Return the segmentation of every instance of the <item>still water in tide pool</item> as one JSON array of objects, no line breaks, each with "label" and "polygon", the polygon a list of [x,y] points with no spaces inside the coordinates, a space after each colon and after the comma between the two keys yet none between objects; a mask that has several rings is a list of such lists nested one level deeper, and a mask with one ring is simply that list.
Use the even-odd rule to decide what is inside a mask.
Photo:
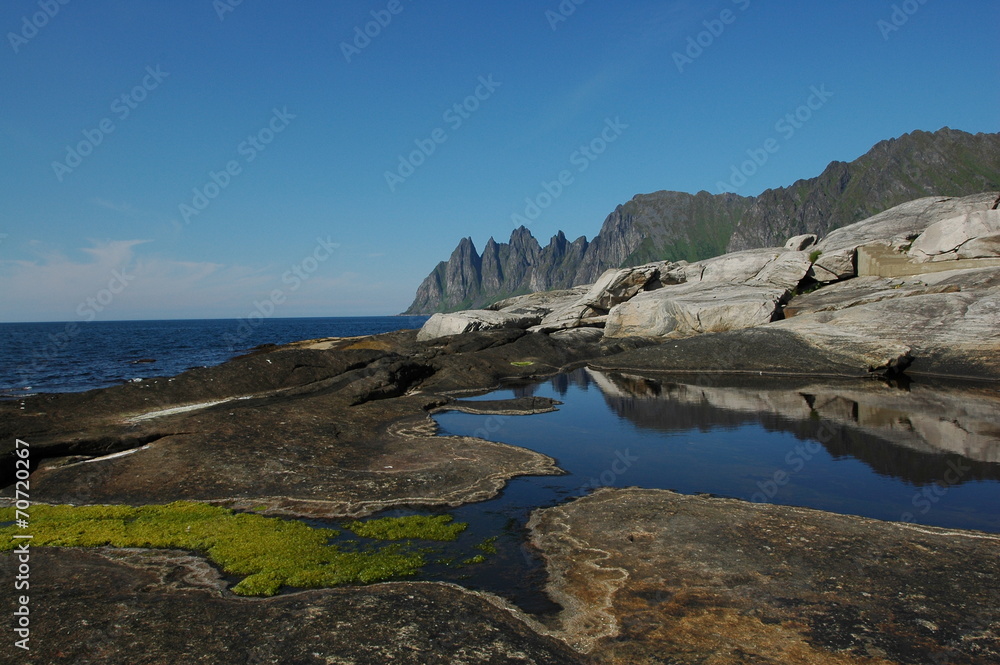
[{"label": "still water in tide pool", "polygon": [[543,566],[526,542],[525,526],[531,510],[556,504],[603,486],[669,489],[688,494],[703,493],[926,525],[1000,532],[1000,396],[996,391],[973,387],[945,388],[911,385],[903,389],[873,382],[774,384],[741,387],[676,383],[581,370],[543,382],[513,386],[474,399],[504,399],[529,395],[554,398],[564,403],[555,412],[525,416],[488,416],[451,412],[434,415],[442,435],[477,436],[528,448],[555,458],[567,475],[515,478],[497,498],[447,511],[471,525],[453,550],[466,552],[485,536],[497,533],[496,552],[485,564],[462,567],[430,566],[421,577],[456,581],[466,586],[500,593],[532,612],[543,613],[556,609],[540,590],[545,580]]}]

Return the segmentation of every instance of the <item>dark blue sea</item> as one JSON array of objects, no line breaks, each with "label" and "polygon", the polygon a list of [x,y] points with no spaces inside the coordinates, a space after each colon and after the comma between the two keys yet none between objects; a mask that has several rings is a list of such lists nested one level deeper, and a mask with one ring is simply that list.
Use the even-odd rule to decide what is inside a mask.
[{"label": "dark blue sea", "polygon": [[190,368],[216,365],[262,344],[280,344],[323,337],[360,336],[421,327],[427,317],[335,317],[331,318],[281,318],[265,319],[252,328],[239,319],[52,323],[0,323],[0,397],[13,397],[42,392],[74,392],[116,385],[137,378],[176,375]]}]

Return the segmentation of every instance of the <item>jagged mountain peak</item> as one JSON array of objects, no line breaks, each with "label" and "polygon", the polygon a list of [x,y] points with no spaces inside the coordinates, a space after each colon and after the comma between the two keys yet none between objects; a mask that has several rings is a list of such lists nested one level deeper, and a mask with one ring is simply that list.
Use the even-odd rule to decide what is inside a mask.
[{"label": "jagged mountain peak", "polygon": [[826,235],[829,231],[865,218],[909,200],[931,195],[958,196],[1000,189],[1000,134],[971,134],[945,127],[935,132],[917,130],[878,143],[853,162],[831,161],[818,177],[798,180],[788,187],[767,190],[754,198],[728,192],[716,194],[703,190],[694,194],[668,190],[636,195],[613,210],[591,242],[582,236],[570,244],[561,230],[543,248],[525,225],[512,230],[509,243],[488,243],[481,258],[470,238],[462,239],[449,261],[440,263],[422,283],[407,314],[421,314],[482,306],[509,296],[534,291],[564,288],[594,282],[606,269],[661,260],[698,260],[736,250],[782,245],[788,237],[804,233]]}]

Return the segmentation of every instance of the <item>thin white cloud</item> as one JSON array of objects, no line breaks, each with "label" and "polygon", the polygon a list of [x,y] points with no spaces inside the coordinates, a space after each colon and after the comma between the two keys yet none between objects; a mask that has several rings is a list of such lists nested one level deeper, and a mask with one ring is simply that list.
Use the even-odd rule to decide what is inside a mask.
[{"label": "thin white cloud", "polygon": [[97,206],[125,214],[138,214],[140,211],[130,204],[125,202],[114,202],[96,197],[91,201]]},{"label": "thin white cloud", "polygon": [[297,277],[288,265],[250,266],[188,261],[139,253],[153,246],[146,240],[93,241],[81,250],[82,260],[31,242],[32,254],[28,259],[0,260],[0,321],[73,321],[163,318],[242,318],[277,291],[282,293],[273,316],[338,316],[370,311],[374,302],[383,302],[399,285],[374,282],[362,275],[343,271],[334,258],[320,263],[304,280]]}]

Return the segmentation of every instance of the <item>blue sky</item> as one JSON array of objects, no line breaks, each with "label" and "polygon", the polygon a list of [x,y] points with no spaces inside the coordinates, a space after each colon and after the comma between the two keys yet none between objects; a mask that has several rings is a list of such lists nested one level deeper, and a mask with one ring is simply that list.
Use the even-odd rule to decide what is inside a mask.
[{"label": "blue sky", "polygon": [[[528,226],[543,244],[561,228],[570,238],[595,235],[607,214],[634,195],[663,189],[715,192],[747,154],[774,138],[779,148],[737,192],[749,195],[819,174],[830,160],[853,160],[880,140],[918,129],[998,132],[1000,44],[989,35],[1000,19],[996,0],[831,1],[820,3],[744,0],[611,3],[607,0],[464,3],[405,0],[267,3],[260,0],[182,0],[155,3],[132,0],[9,0],[0,9],[0,202],[0,321],[51,321],[244,317],[277,291],[276,316],[381,315],[404,310],[422,278],[467,235],[481,248],[489,236],[506,241],[519,214],[566,170],[566,185]],[[792,132],[775,124],[809,100],[816,108]]]}]

